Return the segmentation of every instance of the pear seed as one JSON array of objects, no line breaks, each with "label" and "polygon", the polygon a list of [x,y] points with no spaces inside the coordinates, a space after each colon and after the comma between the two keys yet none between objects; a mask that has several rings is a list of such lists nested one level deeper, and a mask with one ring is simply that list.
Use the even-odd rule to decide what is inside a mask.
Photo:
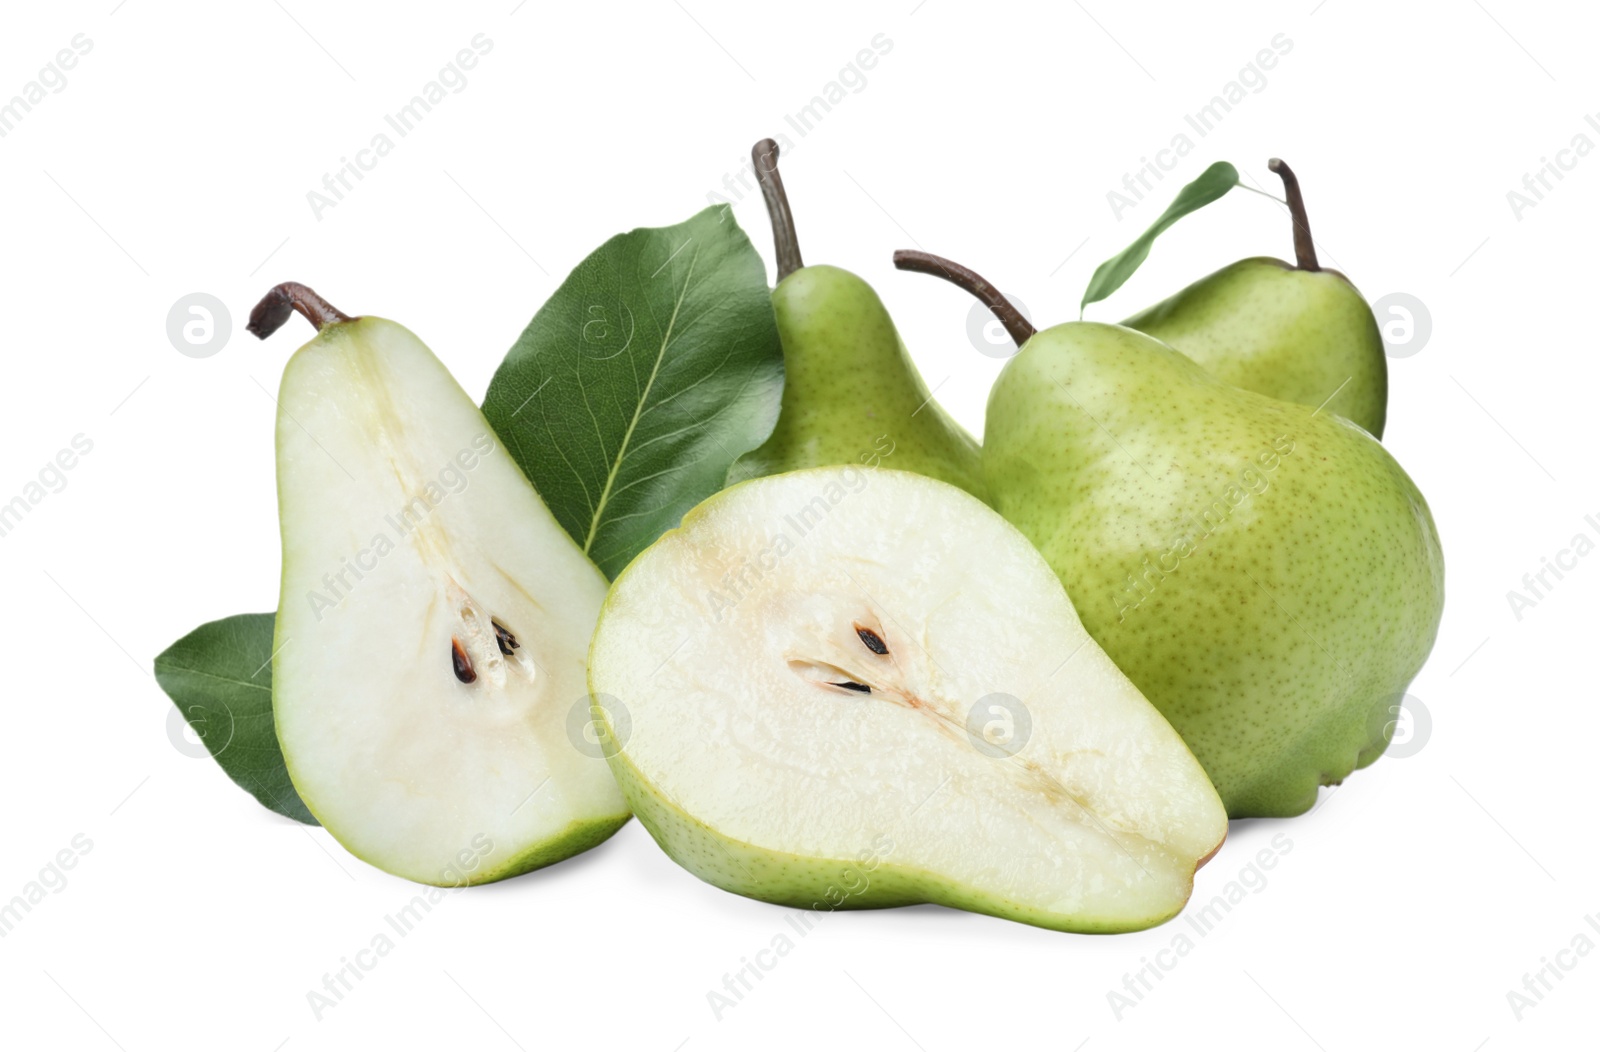
[{"label": "pear seed", "polygon": [[881,637],[871,630],[858,625],[854,626],[858,636],[866,647],[876,655],[888,655],[888,649]]},{"label": "pear seed", "polygon": [[511,656],[514,650],[519,649],[520,645],[510,631],[496,621],[492,621],[500,651],[505,656]]},{"label": "pear seed", "polygon": [[464,684],[469,684],[475,681],[477,676],[470,659],[466,653],[459,639],[452,638],[452,657],[453,669],[457,679]]}]

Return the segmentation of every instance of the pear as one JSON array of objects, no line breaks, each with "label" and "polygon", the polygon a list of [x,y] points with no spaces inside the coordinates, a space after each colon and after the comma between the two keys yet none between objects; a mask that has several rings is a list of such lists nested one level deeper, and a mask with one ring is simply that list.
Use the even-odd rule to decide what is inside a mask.
[{"label": "pear", "polygon": [[451,886],[497,880],[566,858],[605,840],[630,817],[603,759],[578,747],[566,730],[575,703],[586,723],[585,654],[608,585],[557,523],[469,397],[417,337],[391,320],[347,317],[302,285],[275,287],[252,314],[250,330],[264,339],[297,309],[321,330],[286,366],[278,399],[277,464],[283,551],[282,586],[272,662],[273,712],[283,756],[296,790],[322,825],[355,856],[387,872],[423,883]]},{"label": "pear", "polygon": [[984,497],[978,443],[937,404],[912,361],[882,301],[865,281],[842,268],[802,264],[793,218],[777,167],[778,145],[770,138],[757,143],[751,154],[773,225],[779,276],[772,299],[784,357],[785,382],[779,419],[769,440],[737,461],[729,477],[734,482],[806,467],[848,464],[884,465],[937,478]]},{"label": "pear", "polygon": [[1063,582],[1090,634],[1181,734],[1210,776],[1233,818],[1295,815],[1312,807],[1318,791],[1377,759],[1393,734],[1394,707],[1430,653],[1443,609],[1444,583],[1440,542],[1426,501],[1406,473],[1370,434],[1335,414],[1230,386],[1155,338],[1122,326],[1071,322],[1036,333],[987,282],[956,264],[923,253],[901,252],[896,265],[951,278],[988,302],[1021,348],[1002,370],[988,401],[983,464],[998,510],[1035,544]]},{"label": "pear", "polygon": [[1169,344],[1227,383],[1276,398],[1323,409],[1357,423],[1375,437],[1382,438],[1387,404],[1387,363],[1381,333],[1367,301],[1343,274],[1319,266],[1298,181],[1291,169],[1277,158],[1268,164],[1283,180],[1294,229],[1295,265],[1273,258],[1246,258],[1212,274],[1123,323]]},{"label": "pear", "polygon": [[1194,872],[1223,842],[1227,819],[1214,789],[1179,737],[1084,631],[1059,581],[1023,536],[980,501],[953,486],[904,471],[844,466],[812,469],[746,482],[707,499],[632,563],[615,582],[601,614],[590,656],[590,683],[616,775],[638,818],[672,859],[705,881],[745,896],[806,909],[869,908],[931,902],[1073,932],[1143,929],[1176,915],[1190,894]]}]

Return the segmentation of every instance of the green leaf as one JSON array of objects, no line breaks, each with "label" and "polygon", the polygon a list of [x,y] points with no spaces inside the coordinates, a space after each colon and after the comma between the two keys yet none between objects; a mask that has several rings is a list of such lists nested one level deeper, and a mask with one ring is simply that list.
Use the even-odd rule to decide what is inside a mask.
[{"label": "green leaf", "polygon": [[1240,183],[1236,167],[1226,162],[1216,162],[1180,191],[1166,211],[1142,234],[1122,252],[1101,264],[1092,276],[1080,305],[1080,311],[1089,304],[1105,299],[1123,285],[1146,259],[1155,239],[1180,219],[1220,198]]},{"label": "green leaf", "polygon": [[727,207],[717,205],[674,227],[637,229],[612,238],[578,265],[528,325],[493,378],[484,403],[484,414],[555,516],[608,578],[613,576],[700,501],[724,487],[733,460],[764,442],[776,422],[781,397],[782,356],[763,263]]},{"label": "green leaf", "polygon": [[242,614],[204,624],[173,644],[154,660],[156,680],[227,775],[269,809],[306,824],[318,824],[292,786],[276,735],[271,702],[271,667],[275,614]]}]

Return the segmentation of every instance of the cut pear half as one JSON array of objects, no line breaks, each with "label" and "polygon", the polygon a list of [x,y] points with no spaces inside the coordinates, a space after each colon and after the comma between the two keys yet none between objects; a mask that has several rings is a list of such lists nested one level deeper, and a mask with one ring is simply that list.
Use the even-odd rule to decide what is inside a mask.
[{"label": "cut pear half", "polygon": [[287,364],[278,401],[277,452],[284,567],[273,663],[273,717],[295,790],[325,828],[356,856],[394,875],[446,887],[501,879],[566,858],[608,838],[630,815],[599,751],[568,731],[574,705],[586,723],[585,655],[607,583],[550,514],[474,404],[430,351],[409,331],[382,318],[351,318],[318,314],[322,331]]},{"label": "cut pear half", "polygon": [[606,725],[613,768],[634,811],[670,857],[711,884],[751,897],[807,909],[862,908],[933,902],[1068,931],[1107,932],[1145,928],[1173,917],[1188,900],[1196,868],[1217,850],[1228,828],[1219,796],[1180,738],[1084,631],[1057,577],[1020,533],[977,499],[952,486],[911,473],[843,467],[807,470],[743,483],[707,500],[631,564],[612,586],[591,648],[590,679],[596,717]]}]

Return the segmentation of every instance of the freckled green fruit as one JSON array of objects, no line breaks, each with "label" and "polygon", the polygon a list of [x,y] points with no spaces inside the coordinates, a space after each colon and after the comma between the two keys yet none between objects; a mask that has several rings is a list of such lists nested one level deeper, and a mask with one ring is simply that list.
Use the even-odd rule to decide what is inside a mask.
[{"label": "freckled green fruit", "polygon": [[1276,259],[1255,258],[1239,261],[1191,285],[1165,301],[1127,320],[1126,325],[1160,339],[1229,384],[1285,401],[1318,407],[1357,423],[1375,437],[1382,437],[1387,405],[1387,363],[1382,339],[1373,313],[1359,291],[1342,275],[1334,271],[1301,269]]},{"label": "freckled green fruit", "polygon": [[1178,735],[1085,632],[1056,576],[1019,532],[983,503],[955,487],[908,472],[826,467],[753,480],[711,497],[630,564],[609,591],[590,651],[589,681],[613,770],[632,809],[669,857],[708,883],[749,897],[811,910],[871,908],[930,902],[1073,932],[1144,929],[1175,916],[1189,896],[1196,867],[1212,856],[1226,835],[1226,815],[1216,791]]},{"label": "freckled green fruit", "polygon": [[1333,414],[1233,387],[1152,337],[1118,326],[1071,322],[1035,334],[1005,367],[989,398],[983,457],[996,507],[1034,543],[1061,577],[1091,635],[1181,734],[1211,777],[1232,817],[1295,815],[1313,806],[1319,786],[1335,784],[1382,753],[1393,732],[1394,707],[1432,648],[1443,606],[1443,557],[1428,506],[1409,477],[1370,434]]},{"label": "freckled green fruit", "polygon": [[1374,317],[1363,297],[1341,273],[1320,269],[1298,177],[1281,159],[1272,158],[1267,167],[1282,179],[1294,233],[1295,265],[1268,258],[1246,259],[1214,273],[1126,322],[1128,326],[1155,337],[1196,362],[1223,382],[1276,399],[1302,404],[1349,419],[1380,439],[1386,419],[1387,369],[1384,345]]},{"label": "freckled green fruit", "polygon": [[769,440],[733,465],[730,483],[799,469],[832,465],[883,466],[940,479],[986,500],[977,442],[938,405],[915,366],[881,299],[863,279],[834,266],[804,266],[789,205],[777,167],[778,144],[769,139],[756,144],[751,154],[771,218],[778,264],[773,304],[784,357],[785,381],[779,419]]},{"label": "freckled green fruit", "polygon": [[835,266],[807,266],[780,280],[772,297],[784,353],[785,383],[779,420],[769,440],[735,464],[732,481],[825,465],[882,465],[938,478],[983,498],[978,443],[934,401],[902,342],[882,301],[864,280]]}]

